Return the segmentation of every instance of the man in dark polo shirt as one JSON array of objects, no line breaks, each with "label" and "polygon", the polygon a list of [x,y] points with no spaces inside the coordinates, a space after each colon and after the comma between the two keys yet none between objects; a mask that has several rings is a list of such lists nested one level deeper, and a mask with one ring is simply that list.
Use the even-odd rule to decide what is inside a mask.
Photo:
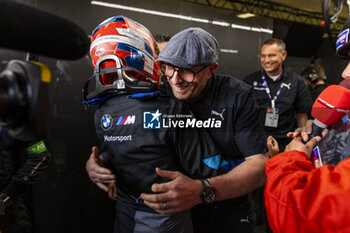
[{"label": "man in dark polo shirt", "polygon": [[265,126],[266,133],[273,136],[277,141],[282,152],[291,139],[286,136],[287,132],[292,132],[298,127],[303,127],[308,119],[308,113],[312,106],[312,100],[309,92],[301,77],[294,73],[283,69],[283,63],[287,55],[285,43],[279,39],[273,38],[264,42],[261,48],[260,55],[260,60],[262,69],[255,72],[244,78],[245,82],[253,87],[256,100],[259,106],[261,123]]},{"label": "man in dark polo shirt", "polygon": [[[217,41],[212,35],[200,28],[189,28],[173,36],[161,52],[158,60],[161,64],[162,71],[166,75],[175,98],[188,102],[191,110],[197,119],[203,120],[214,119],[221,122],[221,127],[207,129],[217,147],[222,151],[223,155],[236,160],[241,160],[241,163],[227,174],[208,179],[198,180],[191,179],[179,172],[168,171],[157,169],[157,174],[171,180],[166,183],[152,185],[152,191],[158,194],[142,194],[141,197],[148,206],[163,214],[176,213],[193,207],[192,214],[194,232],[238,232],[242,233],[251,232],[251,225],[252,221],[250,207],[247,194],[264,184],[265,180],[264,167],[268,157],[263,154],[266,144],[266,139],[258,117],[258,108],[255,101],[252,88],[243,82],[230,76],[218,75],[213,73],[217,67],[219,47]],[[87,165],[88,174],[95,183],[105,183],[112,182],[116,179],[107,171],[96,167],[92,154]],[[193,147],[197,146],[198,142],[193,141]]]}]

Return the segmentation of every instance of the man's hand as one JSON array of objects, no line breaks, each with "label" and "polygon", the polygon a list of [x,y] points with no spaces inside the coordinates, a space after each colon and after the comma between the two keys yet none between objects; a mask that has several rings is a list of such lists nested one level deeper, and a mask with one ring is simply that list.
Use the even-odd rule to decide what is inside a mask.
[{"label": "man's hand", "polygon": [[101,155],[99,155],[99,151],[97,147],[95,146],[93,147],[92,148],[92,152],[89,159],[86,164],[86,170],[89,176],[90,180],[94,183],[100,188],[105,191],[108,192],[108,187],[104,184],[107,183],[114,183],[116,182],[116,178],[112,171],[108,169],[101,166],[102,163],[103,165],[103,159]]},{"label": "man's hand", "polygon": [[299,137],[295,137],[287,146],[286,145],[285,152],[295,150],[303,152],[308,156],[310,157],[313,149],[321,139],[321,137],[317,136],[311,139],[305,145],[302,141],[302,140],[301,136],[297,136]]},{"label": "man's hand", "polygon": [[[300,136],[301,136],[304,142],[307,142],[309,140],[309,136],[312,132],[312,128],[313,122],[315,120],[308,120],[305,125],[305,126],[301,128],[297,128],[294,132],[291,132],[287,133],[287,137],[294,138]],[[323,137],[328,133],[328,129],[326,127],[322,132],[322,137]]]},{"label": "man's hand", "polygon": [[298,128],[293,132],[291,132],[287,133],[287,137],[291,138],[295,138],[296,137],[301,136],[304,142],[306,142],[309,138],[309,134],[313,133],[312,132],[312,128],[313,120],[308,120],[305,125],[304,127]]},{"label": "man's hand", "polygon": [[186,176],[179,172],[175,171],[162,170],[156,167],[156,171],[159,176],[170,179],[170,181],[166,183],[152,185],[152,191],[158,194],[147,194],[143,193],[141,197],[146,205],[153,209],[157,212],[163,214],[171,214],[180,212],[191,208],[195,205],[201,202],[200,195],[202,191],[202,183],[198,180],[194,180]]},{"label": "man's hand", "polygon": [[279,146],[277,141],[271,136],[270,136],[267,138],[267,142],[268,152],[265,154],[269,156],[269,158],[270,158],[279,153]]}]

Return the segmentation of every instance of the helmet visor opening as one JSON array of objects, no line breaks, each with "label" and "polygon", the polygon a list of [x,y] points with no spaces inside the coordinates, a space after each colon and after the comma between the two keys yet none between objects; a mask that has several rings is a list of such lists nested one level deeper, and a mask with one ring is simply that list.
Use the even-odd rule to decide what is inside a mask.
[{"label": "helmet visor opening", "polygon": [[117,80],[118,76],[118,74],[115,70],[107,71],[106,70],[109,68],[117,67],[116,66],[116,62],[113,60],[107,60],[100,63],[100,71],[106,71],[106,72],[102,72],[99,77],[100,77],[100,83],[105,86],[107,86],[112,85],[115,80]]}]

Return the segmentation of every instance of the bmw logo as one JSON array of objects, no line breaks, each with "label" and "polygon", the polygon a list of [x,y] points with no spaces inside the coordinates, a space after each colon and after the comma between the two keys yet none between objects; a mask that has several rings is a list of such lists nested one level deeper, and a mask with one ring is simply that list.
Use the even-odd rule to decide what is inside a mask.
[{"label": "bmw logo", "polygon": [[101,120],[101,125],[104,130],[109,130],[111,127],[113,123],[113,119],[109,114],[105,114],[105,116],[104,114]]}]

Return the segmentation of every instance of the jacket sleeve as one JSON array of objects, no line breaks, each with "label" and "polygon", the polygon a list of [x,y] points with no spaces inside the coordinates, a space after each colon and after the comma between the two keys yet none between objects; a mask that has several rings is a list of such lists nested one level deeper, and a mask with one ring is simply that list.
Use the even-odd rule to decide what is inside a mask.
[{"label": "jacket sleeve", "polygon": [[343,160],[336,166],[326,165],[316,170],[309,158],[302,152],[292,151],[282,153],[270,159],[267,163],[265,168],[267,179],[265,187],[265,204],[269,223],[272,230],[276,233],[281,232],[285,233],[306,232],[310,233],[315,232],[319,233],[326,232],[350,232],[350,205],[349,201],[350,193],[350,159]]},{"label": "jacket sleeve", "polygon": [[21,193],[26,190],[27,186],[34,184],[37,179],[40,175],[47,167],[51,156],[44,143],[44,141],[39,141],[31,143],[26,147],[23,147],[23,154],[25,154],[26,158],[24,163],[17,171],[12,177],[6,187],[1,191],[9,196],[14,199]]}]

